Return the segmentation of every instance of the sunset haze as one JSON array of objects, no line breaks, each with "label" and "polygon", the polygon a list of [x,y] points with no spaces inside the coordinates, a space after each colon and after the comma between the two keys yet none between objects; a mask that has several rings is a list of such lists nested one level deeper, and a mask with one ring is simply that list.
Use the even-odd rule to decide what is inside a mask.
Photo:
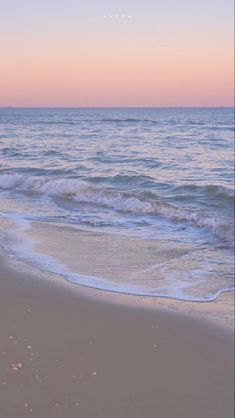
[{"label": "sunset haze", "polygon": [[84,107],[135,106],[233,106],[233,4],[232,0],[178,1],[148,0],[144,2],[125,1],[90,1],[85,2],[70,0],[33,2],[25,0],[20,2],[13,0],[6,2],[0,0],[0,45],[1,55],[0,78],[0,106],[80,106]]}]

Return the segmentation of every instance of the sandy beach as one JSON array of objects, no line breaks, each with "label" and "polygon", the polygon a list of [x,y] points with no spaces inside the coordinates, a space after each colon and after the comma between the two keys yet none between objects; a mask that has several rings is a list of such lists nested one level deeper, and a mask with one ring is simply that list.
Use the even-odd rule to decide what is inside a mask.
[{"label": "sandy beach", "polygon": [[1,62],[0,75],[0,418],[234,418],[235,364],[234,202],[234,6],[232,1],[192,0],[185,1],[55,0],[25,1],[0,1]]},{"label": "sandy beach", "polygon": [[11,270],[1,259],[0,272],[0,320],[1,328],[0,351],[0,418],[24,418],[28,416],[39,418],[144,418],[210,418],[233,417],[233,333],[227,329],[188,315],[170,312],[164,310],[138,309],[138,307],[113,304],[80,295],[52,282]]}]

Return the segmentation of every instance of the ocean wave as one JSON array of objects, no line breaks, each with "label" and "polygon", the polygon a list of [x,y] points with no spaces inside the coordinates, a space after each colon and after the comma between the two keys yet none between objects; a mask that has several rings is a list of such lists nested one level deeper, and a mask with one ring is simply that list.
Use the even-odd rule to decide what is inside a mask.
[{"label": "ocean wave", "polygon": [[146,175],[130,174],[117,174],[114,176],[110,177],[110,183],[116,185],[114,184],[121,185],[126,185],[124,186],[130,185],[135,187],[139,186],[143,187],[147,187],[154,186],[155,184],[155,180],[151,177]]},{"label": "ocean wave", "polygon": [[215,197],[224,199],[233,200],[235,196],[234,189],[219,185],[207,184],[209,185],[191,185],[186,184],[184,185],[178,186],[174,188],[175,192],[176,192],[180,195],[181,192],[193,193],[197,195],[205,195],[208,197]]},{"label": "ocean wave", "polygon": [[206,186],[205,186],[209,193],[213,193],[212,194],[224,197],[224,196],[227,197],[235,199],[234,198],[235,196],[234,191],[233,189],[222,186],[210,185]]},{"label": "ocean wave", "polygon": [[232,126],[213,126],[208,128],[211,130],[217,131],[229,131],[234,132],[235,130],[235,128]]},{"label": "ocean wave", "polygon": [[113,123],[149,123],[154,125],[159,123],[155,120],[148,119],[130,118],[122,118],[124,119],[118,118],[105,118],[107,119],[103,119],[99,120],[102,122]]},{"label": "ocean wave", "polygon": [[20,153],[18,148],[14,147],[5,147],[1,149],[2,154],[8,156],[21,156],[21,153]]},{"label": "ocean wave", "polygon": [[[21,174],[4,174],[0,176],[0,188],[4,190],[13,190],[27,192],[32,192],[62,198],[70,198],[77,202],[106,207],[114,210],[134,213],[154,215],[163,217],[173,221],[181,222],[201,228],[207,229],[211,231],[219,238],[228,242],[233,243],[234,239],[234,224],[232,220],[211,215],[204,212],[191,209],[178,207],[158,199],[148,199],[122,192],[114,191],[108,188],[104,188],[92,185],[84,180],[70,178],[60,179],[62,178],[52,179],[40,176],[28,176]],[[225,188],[217,189],[224,193]]]},{"label": "ocean wave", "polygon": [[59,125],[65,125],[78,126],[79,124],[79,122],[78,121],[66,120],[37,120],[38,125],[54,126]]}]

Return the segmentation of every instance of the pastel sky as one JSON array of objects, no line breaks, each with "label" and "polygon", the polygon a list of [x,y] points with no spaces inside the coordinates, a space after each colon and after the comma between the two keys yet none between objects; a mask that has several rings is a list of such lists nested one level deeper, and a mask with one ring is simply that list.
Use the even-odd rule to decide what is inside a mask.
[{"label": "pastel sky", "polygon": [[233,106],[233,68],[234,64],[233,45],[233,0],[44,0],[0,0],[0,106],[160,106]]}]

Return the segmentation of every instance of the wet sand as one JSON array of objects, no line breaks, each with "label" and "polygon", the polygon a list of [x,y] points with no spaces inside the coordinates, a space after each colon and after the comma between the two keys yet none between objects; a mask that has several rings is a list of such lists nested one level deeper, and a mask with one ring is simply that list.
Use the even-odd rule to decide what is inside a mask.
[{"label": "wet sand", "polygon": [[29,275],[11,270],[0,259],[0,418],[7,418],[115,418],[233,418],[233,336],[232,331],[199,318],[162,309],[147,309],[108,303],[71,291],[64,286]]}]

